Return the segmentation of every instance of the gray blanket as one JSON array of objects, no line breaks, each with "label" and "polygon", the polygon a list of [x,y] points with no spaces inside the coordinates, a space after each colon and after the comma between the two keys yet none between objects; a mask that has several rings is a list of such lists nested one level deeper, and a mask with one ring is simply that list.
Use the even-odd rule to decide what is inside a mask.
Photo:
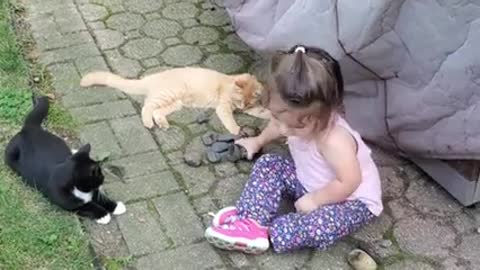
[{"label": "gray blanket", "polygon": [[260,52],[271,52],[278,49],[286,49],[298,43],[320,47],[326,50],[340,61],[348,93],[345,101],[348,120],[366,139],[409,155],[447,159],[480,159],[480,0],[305,0],[223,0],[238,35],[250,46]]}]

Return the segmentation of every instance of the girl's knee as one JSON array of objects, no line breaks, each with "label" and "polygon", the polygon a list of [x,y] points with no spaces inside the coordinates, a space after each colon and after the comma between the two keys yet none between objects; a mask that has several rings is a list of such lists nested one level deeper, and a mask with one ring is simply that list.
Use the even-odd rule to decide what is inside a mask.
[{"label": "girl's knee", "polygon": [[255,166],[262,166],[260,167],[276,165],[280,163],[282,163],[289,162],[287,158],[281,155],[277,154],[274,154],[268,153],[263,155],[255,162]]}]

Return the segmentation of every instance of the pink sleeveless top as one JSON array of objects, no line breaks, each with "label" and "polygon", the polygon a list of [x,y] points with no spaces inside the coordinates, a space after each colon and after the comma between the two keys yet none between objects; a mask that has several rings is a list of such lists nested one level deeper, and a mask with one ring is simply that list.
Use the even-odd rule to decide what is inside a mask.
[{"label": "pink sleeveless top", "polygon": [[[289,149],[295,164],[297,176],[301,184],[305,187],[308,192],[312,192],[321,188],[331,181],[336,179],[336,174],[319,152],[314,141],[307,141],[303,140],[298,137],[288,137],[288,141]],[[374,215],[379,216],[383,209],[381,197],[381,185],[378,170],[371,156],[371,151],[361,138],[358,132],[354,131],[342,117],[338,116],[334,124],[339,125],[349,131],[356,141],[358,146],[357,155],[361,171],[362,180],[360,185],[355,192],[348,197],[347,200],[359,200],[363,202]]]}]

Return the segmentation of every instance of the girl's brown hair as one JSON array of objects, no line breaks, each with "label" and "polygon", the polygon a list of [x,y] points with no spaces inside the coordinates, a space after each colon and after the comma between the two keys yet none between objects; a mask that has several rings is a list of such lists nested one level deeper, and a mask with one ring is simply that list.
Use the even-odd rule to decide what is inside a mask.
[{"label": "girl's brown hair", "polygon": [[271,64],[271,75],[268,81],[263,101],[264,105],[268,105],[270,101],[270,94],[279,94],[281,98],[285,103],[293,108],[301,109],[306,108],[312,108],[315,114],[325,116],[329,116],[333,110],[335,110],[342,106],[344,90],[342,74],[338,62],[325,51],[318,48],[302,46],[295,46],[286,52],[280,52],[273,56]]}]

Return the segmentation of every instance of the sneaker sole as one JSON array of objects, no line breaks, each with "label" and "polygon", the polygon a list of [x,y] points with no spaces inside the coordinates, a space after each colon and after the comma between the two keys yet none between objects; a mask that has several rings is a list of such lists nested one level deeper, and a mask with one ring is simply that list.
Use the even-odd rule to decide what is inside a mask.
[{"label": "sneaker sole", "polygon": [[218,248],[226,250],[235,251],[241,251],[248,254],[256,254],[254,255],[260,254],[266,251],[269,247],[269,243],[268,239],[264,239],[250,240],[242,238],[235,238],[216,233],[214,230],[206,229],[205,236],[208,242]]},{"label": "sneaker sole", "polygon": [[220,224],[220,217],[221,217],[223,213],[236,209],[236,207],[232,206],[231,207],[227,207],[222,209],[218,212],[215,215],[212,221],[213,228],[214,227],[218,227],[224,224]]}]

